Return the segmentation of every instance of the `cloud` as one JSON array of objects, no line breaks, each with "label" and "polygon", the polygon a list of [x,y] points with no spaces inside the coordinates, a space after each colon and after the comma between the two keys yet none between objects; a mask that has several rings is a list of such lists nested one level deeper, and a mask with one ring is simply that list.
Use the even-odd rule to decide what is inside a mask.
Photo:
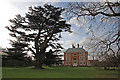
[{"label": "cloud", "polygon": [[6,0],[4,1],[13,2],[61,2],[61,0]]},{"label": "cloud", "polygon": [[59,41],[65,49],[72,47],[72,44],[75,44],[76,41],[74,40],[69,40],[65,41]]},{"label": "cloud", "polygon": [[74,40],[68,40],[66,41],[60,41],[60,43],[64,45],[71,46],[71,45],[76,43],[75,42]]},{"label": "cloud", "polygon": [[77,20],[77,17],[75,17],[71,18],[68,22],[68,23],[73,24],[74,24],[79,27],[85,27],[83,26],[87,23],[84,17],[79,17]]},{"label": "cloud", "polygon": [[87,40],[87,38],[83,38],[83,39],[79,41],[80,46],[81,45],[85,45],[84,44]]},{"label": "cloud", "polygon": [[4,27],[10,25],[10,22],[8,20],[12,18],[17,14],[20,12],[13,6],[8,2],[6,0],[4,1],[5,0],[1,1],[0,6],[1,13],[0,14],[0,23],[1,21],[0,26],[0,38],[1,36],[0,41],[0,45],[5,48],[5,47],[9,47],[8,46],[10,47],[9,43],[8,39],[12,38],[9,36],[9,31]]},{"label": "cloud", "polygon": [[[52,2],[105,2],[107,0],[9,0],[9,2],[43,2],[47,1]],[[108,0],[111,2],[115,2],[117,0]]]},{"label": "cloud", "polygon": [[0,17],[1,19],[0,20],[2,23],[0,25],[4,26],[5,24],[6,26],[6,22],[8,25],[9,22],[8,21],[9,19],[14,17],[14,14],[15,16],[18,12],[19,13],[17,9],[10,4],[9,2],[3,1],[0,3],[0,11],[1,9]]},{"label": "cloud", "polygon": [[87,49],[89,45],[89,41],[90,42],[89,38],[86,37],[84,38],[83,39],[79,41],[79,45],[82,46]]},{"label": "cloud", "polygon": [[72,29],[72,33],[69,33],[69,36],[72,36],[79,35],[78,31],[74,29],[73,31]]},{"label": "cloud", "polygon": [[82,31],[82,34],[85,30],[85,33],[89,33],[90,31],[89,27],[90,25],[89,20],[88,22],[87,18],[81,17],[80,16],[78,20],[77,17],[75,17],[71,18],[68,22],[70,24],[74,24],[77,28],[77,30],[73,28],[72,31],[73,29],[73,33],[70,33],[69,36],[79,35]]},{"label": "cloud", "polygon": [[46,3],[51,4],[52,4],[52,5],[57,3],[61,1],[59,0],[55,1],[57,0],[50,0],[52,1],[48,0],[44,0],[45,5]]},{"label": "cloud", "polygon": [[75,42],[74,40],[69,40],[64,42],[66,43],[64,44],[71,46],[71,45],[76,43]]}]

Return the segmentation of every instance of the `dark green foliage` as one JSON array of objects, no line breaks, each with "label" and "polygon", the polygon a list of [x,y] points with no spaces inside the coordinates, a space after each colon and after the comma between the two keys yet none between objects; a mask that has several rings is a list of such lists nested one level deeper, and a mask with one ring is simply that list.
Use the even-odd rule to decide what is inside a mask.
[{"label": "dark green foliage", "polygon": [[[49,52],[46,53],[45,56],[46,57],[44,61],[44,65],[45,64],[49,66],[52,66],[54,64],[58,64],[61,59],[61,57],[60,59],[58,54],[60,50],[58,50],[52,51],[50,48]],[[56,54],[55,55],[55,53],[56,53]]]},{"label": "dark green foliage", "polygon": [[33,65],[33,61],[32,61],[31,57],[27,57],[27,48],[28,44],[22,43],[16,41],[12,42],[14,41],[11,41],[11,44],[13,48],[8,48],[8,50],[4,52],[8,54],[9,55],[4,55],[2,58],[2,66],[4,67],[5,66],[18,67],[22,67],[29,66]]},{"label": "dark green foliage", "polygon": [[34,61],[27,61],[30,59],[26,58],[25,59],[27,60],[22,61],[24,60],[20,60],[9,58],[10,59],[6,59],[2,60],[2,67],[22,67],[33,66],[34,65]]},{"label": "dark green foliage", "polygon": [[56,55],[54,55],[52,50],[51,50],[45,54],[46,58],[45,57],[44,64],[45,64],[49,66],[50,66],[56,62]]},{"label": "dark green foliage", "polygon": [[20,60],[24,60],[25,56],[26,54],[27,56],[27,50],[24,48],[27,48],[28,44],[22,43],[15,41],[16,42],[11,41],[11,44],[13,48],[8,48],[8,53],[7,51],[8,55],[8,56],[6,57],[15,59]]}]

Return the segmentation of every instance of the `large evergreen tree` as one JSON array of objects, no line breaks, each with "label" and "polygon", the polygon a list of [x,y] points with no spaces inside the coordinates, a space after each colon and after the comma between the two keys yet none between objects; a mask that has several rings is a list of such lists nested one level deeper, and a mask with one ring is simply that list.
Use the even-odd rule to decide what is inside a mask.
[{"label": "large evergreen tree", "polygon": [[61,48],[62,48],[60,44],[56,42],[61,38],[60,33],[64,31],[69,31],[70,33],[70,25],[66,23],[66,21],[61,17],[61,13],[65,10],[59,7],[55,7],[51,5],[45,4],[44,7],[39,6],[33,7],[29,7],[29,10],[25,17],[21,17],[20,15],[17,15],[17,17],[9,21],[12,23],[13,23],[10,27],[6,27],[9,28],[7,29],[18,34],[19,36],[20,34],[20,40],[30,44],[33,42],[35,44],[28,47],[31,52],[35,55],[36,63],[35,68],[43,69],[42,68],[43,62],[45,58],[45,53],[47,48],[51,46],[51,47],[56,49]]}]

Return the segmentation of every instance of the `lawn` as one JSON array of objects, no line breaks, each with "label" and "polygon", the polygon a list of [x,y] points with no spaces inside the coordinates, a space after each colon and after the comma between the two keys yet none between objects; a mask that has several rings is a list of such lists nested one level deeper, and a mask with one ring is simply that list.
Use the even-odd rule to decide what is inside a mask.
[{"label": "lawn", "polygon": [[2,68],[2,77],[5,78],[118,78],[118,71],[113,71],[112,69],[112,71],[100,69],[93,67],[44,67],[47,69],[40,70],[32,69],[32,67],[17,68],[9,67],[6,67]]}]

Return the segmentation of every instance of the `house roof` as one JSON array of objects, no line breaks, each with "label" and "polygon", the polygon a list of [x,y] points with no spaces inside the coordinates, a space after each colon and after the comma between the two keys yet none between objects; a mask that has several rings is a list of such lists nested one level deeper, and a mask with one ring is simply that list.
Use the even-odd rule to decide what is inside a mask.
[{"label": "house roof", "polygon": [[70,48],[66,50],[65,53],[72,53],[76,52],[81,53],[88,52],[84,49],[82,48]]}]

